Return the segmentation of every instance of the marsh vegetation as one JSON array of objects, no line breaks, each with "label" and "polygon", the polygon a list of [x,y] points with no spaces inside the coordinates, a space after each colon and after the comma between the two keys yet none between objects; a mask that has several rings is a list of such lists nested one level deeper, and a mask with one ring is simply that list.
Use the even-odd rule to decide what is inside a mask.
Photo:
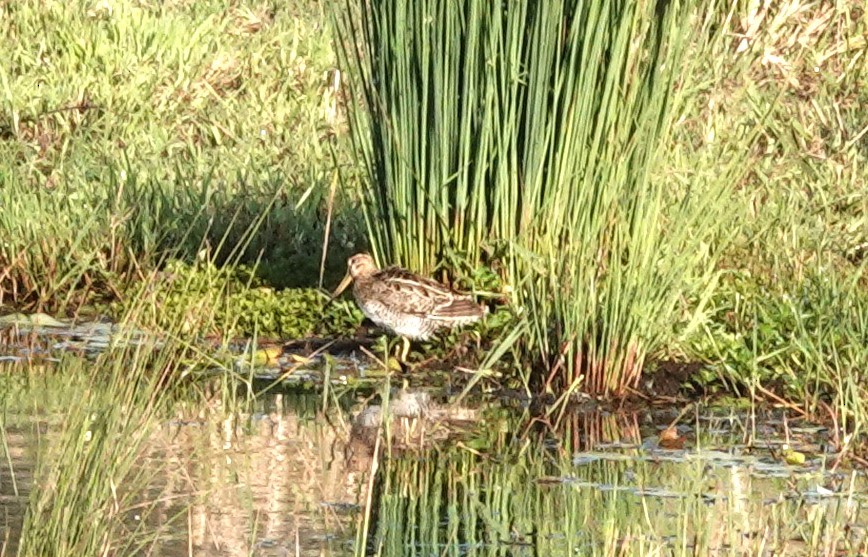
[{"label": "marsh vegetation", "polygon": [[[39,555],[311,554],[856,555],[867,554],[865,477],[868,394],[868,14],[861,2],[548,2],[469,3],[381,0],[366,3],[169,1],[0,2],[0,378],[2,384],[0,495],[7,515],[0,554]],[[492,311],[483,323],[413,347],[411,375],[395,379],[385,339],[359,333],[362,315],[349,298],[330,302],[324,292],[339,283],[348,255],[365,250],[476,294]],[[410,386],[428,392],[421,408],[405,415],[395,409]],[[336,352],[331,341],[348,339],[359,346]],[[280,350],[288,339],[312,349]]]}]

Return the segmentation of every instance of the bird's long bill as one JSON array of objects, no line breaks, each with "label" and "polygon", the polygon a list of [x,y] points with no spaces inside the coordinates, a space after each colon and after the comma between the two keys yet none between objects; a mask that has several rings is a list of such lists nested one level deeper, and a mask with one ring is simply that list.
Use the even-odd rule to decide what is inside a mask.
[{"label": "bird's long bill", "polygon": [[337,298],[348,286],[352,282],[352,277],[348,272],[331,296],[333,299]]}]

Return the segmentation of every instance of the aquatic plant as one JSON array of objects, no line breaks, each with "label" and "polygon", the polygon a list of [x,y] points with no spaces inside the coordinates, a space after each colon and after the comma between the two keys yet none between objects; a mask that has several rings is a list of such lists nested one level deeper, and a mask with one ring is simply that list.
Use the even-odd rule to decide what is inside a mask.
[{"label": "aquatic plant", "polygon": [[257,336],[284,339],[296,339],[314,335],[327,336],[352,335],[364,316],[348,299],[331,302],[326,294],[313,288],[292,288],[279,290],[267,286],[252,267],[240,263],[219,267],[211,261],[199,260],[191,264],[172,259],[142,284],[130,288],[127,296],[111,305],[111,314],[121,318],[132,308],[142,308],[135,314],[139,325],[158,330],[169,330],[178,322],[184,323],[188,335],[207,335],[219,332],[240,337]]},{"label": "aquatic plant", "polygon": [[580,385],[588,391],[621,393],[636,384],[648,353],[657,348],[685,290],[701,291],[708,283],[716,252],[703,243],[718,235],[726,208],[719,195],[736,165],[722,169],[714,181],[682,179],[673,187],[669,176],[650,176],[662,148],[669,144],[672,107],[679,105],[678,86],[684,42],[695,27],[715,39],[714,18],[701,18],[704,9],[716,14],[718,4],[633,2],[562,3],[518,2],[484,5],[439,1],[411,2],[387,0],[348,4],[338,20],[343,65],[351,72],[352,115],[350,128],[368,176],[362,195],[372,248],[382,259],[425,271],[462,261],[470,268],[499,263],[512,305],[526,320],[521,346],[528,360],[536,362],[537,388],[568,392]]}]

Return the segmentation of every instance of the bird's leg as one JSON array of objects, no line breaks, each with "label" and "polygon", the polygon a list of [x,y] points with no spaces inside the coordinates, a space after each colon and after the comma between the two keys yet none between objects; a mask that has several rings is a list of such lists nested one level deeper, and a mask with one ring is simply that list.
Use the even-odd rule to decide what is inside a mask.
[{"label": "bird's leg", "polygon": [[410,370],[410,366],[407,362],[407,358],[409,354],[410,347],[410,343],[409,338],[401,336],[400,338],[402,344],[400,350],[395,349],[395,357],[398,364],[402,373],[405,373]]},{"label": "bird's leg", "polygon": [[410,348],[410,342],[408,338],[402,336],[403,349],[401,353],[400,360],[402,363],[406,363]]},{"label": "bird's leg", "polygon": [[[396,370],[395,363],[402,373],[409,371],[409,365],[406,361],[409,353],[410,343],[406,337],[401,336],[399,337],[389,337],[386,344],[386,349],[384,362],[389,370]],[[400,339],[401,344],[400,349],[397,345]]]}]

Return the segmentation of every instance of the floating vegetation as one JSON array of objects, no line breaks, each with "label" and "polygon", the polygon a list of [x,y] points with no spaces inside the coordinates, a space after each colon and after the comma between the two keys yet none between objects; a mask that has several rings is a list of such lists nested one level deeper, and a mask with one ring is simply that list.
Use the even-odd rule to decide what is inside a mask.
[{"label": "floating vegetation", "polygon": [[171,324],[182,322],[185,333],[205,335],[227,330],[232,336],[296,339],[313,335],[326,336],[351,335],[363,318],[361,312],[348,301],[329,302],[329,297],[323,292],[313,288],[277,290],[267,286],[256,276],[251,268],[242,265],[229,268],[220,268],[209,262],[198,262],[192,265],[173,260],[154,276],[153,280],[143,285],[140,292],[113,306],[112,313],[119,316],[134,307],[139,308],[137,318],[142,324],[163,331]]}]

